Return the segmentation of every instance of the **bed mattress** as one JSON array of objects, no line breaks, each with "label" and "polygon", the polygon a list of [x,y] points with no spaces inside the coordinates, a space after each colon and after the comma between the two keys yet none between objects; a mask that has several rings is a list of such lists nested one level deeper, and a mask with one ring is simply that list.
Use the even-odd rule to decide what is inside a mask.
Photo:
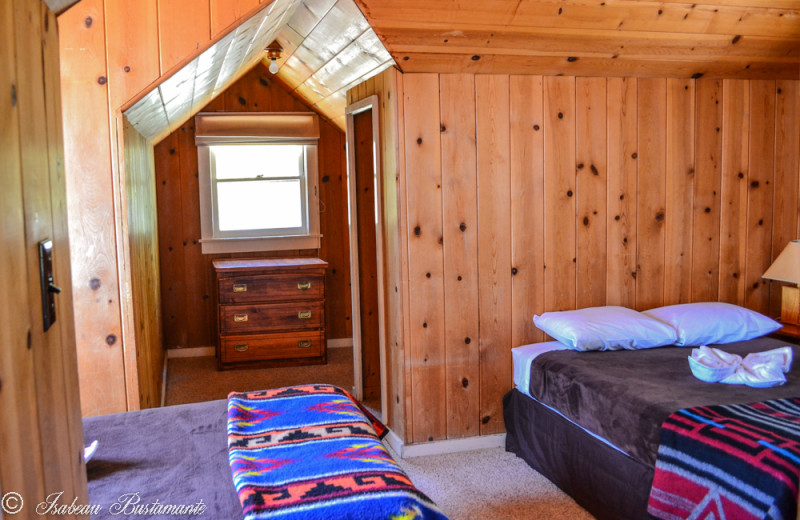
[{"label": "bed mattress", "polygon": [[85,442],[100,441],[94,457],[87,465],[89,495],[90,503],[102,506],[100,512],[91,518],[118,518],[126,515],[118,512],[123,505],[136,500],[141,507],[157,502],[166,505],[194,505],[201,501],[206,507],[201,517],[220,519],[242,519],[242,509],[232,482],[227,445],[227,399],[208,402],[85,418],[83,422]]},{"label": "bed mattress", "polygon": [[[800,369],[796,368],[787,374],[787,383],[782,386],[760,389],[740,385],[712,384],[697,380],[691,373],[687,359],[691,350],[685,347],[665,347],[644,350],[600,352],[550,351],[537,355],[530,365],[529,395],[590,432],[598,435],[639,461],[649,465],[655,465],[661,423],[672,413],[680,409],[704,405],[746,403],[800,395]],[[718,346],[723,350],[743,356],[787,345],[785,341],[772,338],[761,338]],[[794,346],[795,359],[800,353],[800,347]]]}]

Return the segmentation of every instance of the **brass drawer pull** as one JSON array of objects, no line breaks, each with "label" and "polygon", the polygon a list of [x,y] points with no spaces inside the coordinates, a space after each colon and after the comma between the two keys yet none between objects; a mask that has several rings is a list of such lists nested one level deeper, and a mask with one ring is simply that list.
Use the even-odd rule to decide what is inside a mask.
[{"label": "brass drawer pull", "polygon": [[248,349],[248,344],[235,344],[233,347],[236,352],[246,352]]},{"label": "brass drawer pull", "polygon": [[248,320],[248,315],[246,314],[235,314],[233,318],[233,321],[238,323],[243,322],[247,322]]},{"label": "brass drawer pull", "polygon": [[303,282],[305,283],[298,282],[297,285],[298,290],[307,290],[311,288],[311,282],[309,281],[307,282]]},{"label": "brass drawer pull", "polygon": [[312,316],[312,312],[310,311],[299,311],[297,315],[298,319],[310,319]]},{"label": "brass drawer pull", "polygon": [[247,292],[247,284],[233,284],[232,290],[234,293]]},{"label": "brass drawer pull", "polygon": [[298,347],[301,348],[308,348],[312,346],[312,340],[299,340],[298,343]]}]

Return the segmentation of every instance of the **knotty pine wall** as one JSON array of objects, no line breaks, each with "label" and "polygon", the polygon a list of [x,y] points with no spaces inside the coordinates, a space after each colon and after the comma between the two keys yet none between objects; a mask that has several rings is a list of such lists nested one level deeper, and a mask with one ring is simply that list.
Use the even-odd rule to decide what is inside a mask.
[{"label": "knotty pine wall", "polygon": [[[218,258],[317,255],[317,250],[209,255],[201,254],[200,210],[194,124],[193,118],[154,147],[155,156],[162,313],[164,344],[167,348],[211,346],[216,343],[214,328],[216,313],[213,303],[214,285],[211,261]],[[319,173],[320,199],[324,205],[319,217],[323,243],[318,256],[329,263],[326,278],[326,326],[328,339],[352,337],[349,262],[349,240],[347,213],[345,138],[343,132],[327,120],[320,118]],[[310,112],[309,107],[291,95],[288,88],[260,63],[201,111]]]},{"label": "knotty pine wall", "polygon": [[641,309],[692,301],[728,301],[776,316],[779,309],[779,289],[760,277],[788,241],[798,237],[798,186],[800,147],[800,81],[627,78],[596,78],[447,74],[405,74],[389,71],[401,86],[402,97],[396,96],[399,204],[406,229],[399,232],[408,249],[399,276],[406,281],[409,305],[389,318],[405,321],[405,367],[406,442],[418,442],[503,432],[501,396],[512,387],[510,348],[546,339],[533,325],[532,316],[541,312],[611,304]]}]

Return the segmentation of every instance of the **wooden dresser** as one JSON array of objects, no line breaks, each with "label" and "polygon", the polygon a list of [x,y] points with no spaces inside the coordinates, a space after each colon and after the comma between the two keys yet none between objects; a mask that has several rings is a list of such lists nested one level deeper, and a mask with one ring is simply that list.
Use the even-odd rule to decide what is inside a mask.
[{"label": "wooden dresser", "polygon": [[219,369],[258,365],[265,366],[284,366],[326,363],[325,306],[325,292],[324,279],[327,263],[317,258],[288,258],[225,260],[213,260],[217,292],[218,319],[217,358]]}]

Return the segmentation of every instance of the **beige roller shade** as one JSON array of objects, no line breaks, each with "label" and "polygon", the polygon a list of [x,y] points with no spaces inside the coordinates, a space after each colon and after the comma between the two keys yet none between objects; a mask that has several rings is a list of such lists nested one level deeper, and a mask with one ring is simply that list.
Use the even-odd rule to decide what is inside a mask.
[{"label": "beige roller shade", "polygon": [[319,128],[318,115],[311,113],[226,113],[200,113],[195,116],[195,124],[196,128],[195,141],[197,145],[207,145],[231,143],[256,143],[283,142],[290,141],[294,143],[299,143],[303,142],[314,143],[319,140]]}]

